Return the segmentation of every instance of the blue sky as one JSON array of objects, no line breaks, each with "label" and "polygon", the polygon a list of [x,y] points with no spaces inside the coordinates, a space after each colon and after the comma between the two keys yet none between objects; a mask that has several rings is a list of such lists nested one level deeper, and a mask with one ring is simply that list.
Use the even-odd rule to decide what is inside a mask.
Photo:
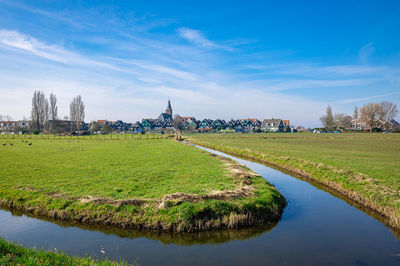
[{"label": "blue sky", "polygon": [[155,117],[164,110],[169,96],[175,113],[203,118],[289,118],[295,125],[320,126],[319,118],[329,103],[334,111],[351,114],[355,105],[360,106],[368,102],[388,100],[400,105],[400,1],[38,1],[0,0],[0,114],[9,114],[17,120],[29,115],[31,97],[35,89],[58,95],[60,116],[68,115],[68,106],[74,95],[81,94],[86,106],[86,120],[107,119],[133,122],[142,118]]}]

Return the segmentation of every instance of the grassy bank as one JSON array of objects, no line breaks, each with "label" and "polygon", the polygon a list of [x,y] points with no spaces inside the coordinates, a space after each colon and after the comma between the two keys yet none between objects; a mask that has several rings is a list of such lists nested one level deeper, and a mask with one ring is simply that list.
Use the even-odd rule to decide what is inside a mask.
[{"label": "grassy bank", "polygon": [[279,219],[285,202],[279,192],[262,178],[230,161],[222,158],[216,157],[192,147],[166,139],[134,140],[96,140],[84,139],[76,140],[53,139],[15,140],[2,140],[6,146],[0,145],[0,205],[41,216],[81,223],[110,225],[125,228],[134,228],[176,232],[189,231],[200,231],[223,228],[233,228],[266,223]]},{"label": "grassy bank", "polygon": [[262,161],[293,172],[324,185],[386,217],[387,224],[400,230],[400,135],[394,134],[196,134],[189,137],[192,142],[232,154]]},{"label": "grassy bank", "polygon": [[127,265],[123,263],[117,263],[107,260],[100,261],[96,261],[91,258],[85,258],[71,257],[59,252],[47,251],[33,249],[29,248],[25,248],[19,245],[14,244],[6,241],[0,238],[0,265],[97,265],[101,266],[118,265]]}]

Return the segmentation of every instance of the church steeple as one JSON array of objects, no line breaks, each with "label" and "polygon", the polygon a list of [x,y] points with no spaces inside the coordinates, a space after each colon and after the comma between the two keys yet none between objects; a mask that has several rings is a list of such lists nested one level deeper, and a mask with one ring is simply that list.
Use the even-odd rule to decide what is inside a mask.
[{"label": "church steeple", "polygon": [[172,110],[170,101],[168,98],[168,105],[166,111],[166,113],[170,115],[172,118]]}]

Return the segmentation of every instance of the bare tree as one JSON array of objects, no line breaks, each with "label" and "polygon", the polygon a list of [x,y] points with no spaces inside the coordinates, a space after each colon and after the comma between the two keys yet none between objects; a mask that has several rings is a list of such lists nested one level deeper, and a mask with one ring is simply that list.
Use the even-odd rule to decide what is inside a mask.
[{"label": "bare tree", "polygon": [[0,121],[11,121],[14,119],[9,115],[1,115],[0,113]]},{"label": "bare tree", "polygon": [[43,124],[42,126],[44,130],[48,125],[48,123],[50,116],[50,109],[48,100],[45,97],[44,99],[44,103],[42,117]]},{"label": "bare tree", "polygon": [[379,113],[381,108],[379,104],[375,103],[369,103],[365,105],[360,109],[360,115],[363,121],[369,125],[370,127],[370,132],[377,126],[377,122],[379,117]]},{"label": "bare tree", "polygon": [[350,129],[352,125],[352,117],[348,115],[346,116],[345,116],[342,122],[343,128],[346,129]]},{"label": "bare tree", "polygon": [[58,114],[57,99],[55,94],[52,93],[51,92],[49,100],[50,99],[49,103],[50,111],[49,110],[50,115],[50,119],[51,123],[50,122],[51,131],[54,132],[55,132],[57,122],[58,118]]},{"label": "bare tree", "polygon": [[49,104],[43,92],[39,91],[35,91],[32,98],[32,106],[31,113],[32,121],[32,125],[35,130],[42,131],[45,127],[48,121],[49,117]]},{"label": "bare tree", "polygon": [[358,108],[356,105],[354,108],[353,117],[351,117],[355,120],[357,120],[359,115],[358,112]]},{"label": "bare tree", "polygon": [[70,105],[70,118],[73,123],[76,130],[80,130],[82,123],[84,120],[85,116],[84,105],[82,101],[82,99],[80,95],[76,96],[78,97],[73,98],[73,100]]},{"label": "bare tree", "polygon": [[384,101],[380,103],[379,114],[379,120],[380,118],[383,122],[388,121],[389,121],[395,118],[398,112],[397,105],[391,102],[385,101]]},{"label": "bare tree", "polygon": [[332,110],[331,106],[328,105],[326,111],[326,115],[322,116],[320,119],[324,127],[329,131],[333,128],[335,124],[334,122],[334,118],[332,114]]},{"label": "bare tree", "polygon": [[351,127],[351,123],[352,117],[343,113],[338,113],[340,114],[335,114],[334,117],[335,126],[339,128],[345,128],[343,129],[349,128]]}]

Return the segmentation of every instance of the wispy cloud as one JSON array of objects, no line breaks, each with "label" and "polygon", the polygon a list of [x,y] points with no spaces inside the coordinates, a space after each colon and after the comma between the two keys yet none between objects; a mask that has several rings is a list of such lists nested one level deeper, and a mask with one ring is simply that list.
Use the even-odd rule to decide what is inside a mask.
[{"label": "wispy cloud", "polygon": [[358,54],[360,62],[363,64],[368,64],[368,58],[374,53],[375,49],[372,42],[371,42],[361,47],[361,48]]},{"label": "wispy cloud", "polygon": [[213,49],[220,49],[228,51],[232,51],[234,49],[232,47],[217,44],[211,40],[207,39],[201,31],[184,27],[180,27],[182,28],[177,29],[177,31],[181,37],[194,44],[200,47],[208,48]]},{"label": "wispy cloud", "polygon": [[391,96],[400,95],[400,91],[395,91],[397,92],[382,94],[365,97],[358,98],[346,99],[338,101],[338,103],[346,104],[349,103],[353,103],[367,101],[379,98]]},{"label": "wispy cloud", "polygon": [[12,47],[26,51],[34,54],[38,56],[53,60],[61,62],[65,61],[61,56],[57,55],[62,51],[53,46],[49,46],[44,44],[45,43],[40,42],[34,38],[27,36],[16,31],[13,31],[1,29],[0,32],[0,43]]}]

